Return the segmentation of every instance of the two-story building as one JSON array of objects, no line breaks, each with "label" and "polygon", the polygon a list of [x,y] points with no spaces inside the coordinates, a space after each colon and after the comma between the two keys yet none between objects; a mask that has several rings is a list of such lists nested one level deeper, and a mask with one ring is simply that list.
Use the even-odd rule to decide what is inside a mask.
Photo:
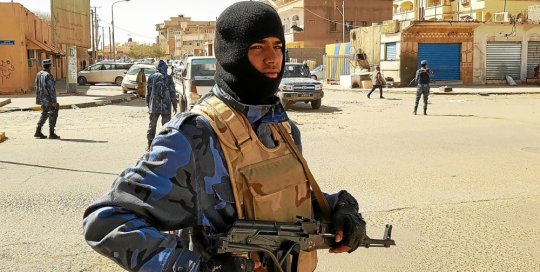
[{"label": "two-story building", "polygon": [[[370,65],[380,64],[385,76],[390,76],[403,85],[407,85],[414,76],[421,60],[426,59],[435,73],[435,80],[467,84],[503,83],[507,74],[517,81],[524,81],[532,75],[532,70],[540,58],[540,24],[528,18],[528,9],[539,1],[518,1],[490,0],[395,0],[393,8],[393,21],[387,21],[383,25],[371,27],[369,31],[365,29],[352,30],[351,37],[358,41],[352,41],[352,53],[365,53],[373,56]],[[374,43],[378,43],[378,51],[363,45],[361,41],[376,36]],[[366,35],[366,31],[370,33],[370,37]]]},{"label": "two-story building", "polygon": [[177,17],[172,17],[163,23],[155,25],[159,34],[157,38],[157,43],[164,51],[168,59],[181,59],[190,55],[201,56],[210,55],[213,53],[208,51],[208,44],[212,44],[215,36],[216,21],[192,21],[190,17],[186,17],[182,14]]},{"label": "two-story building", "polygon": [[[53,63],[51,69],[52,75],[57,79],[65,78],[66,72],[65,47],[53,42],[51,22],[40,18],[19,3],[0,3],[0,24],[3,28],[0,32],[0,94],[17,93],[32,91],[36,73],[42,69],[41,61],[44,59],[51,59]],[[86,50],[85,48],[81,53],[83,57]],[[87,53],[85,58],[89,59]]]}]

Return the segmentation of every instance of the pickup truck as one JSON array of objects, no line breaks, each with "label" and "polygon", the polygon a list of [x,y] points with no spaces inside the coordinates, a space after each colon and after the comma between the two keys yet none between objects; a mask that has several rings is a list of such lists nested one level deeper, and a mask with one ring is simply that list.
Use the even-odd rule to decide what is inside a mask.
[{"label": "pickup truck", "polygon": [[307,67],[300,63],[286,63],[285,66],[282,81],[281,81],[277,95],[280,99],[282,104],[285,109],[290,105],[298,102],[311,103],[311,107],[318,110],[321,106],[321,101],[324,95],[322,84],[318,81],[310,78],[310,73]]}]

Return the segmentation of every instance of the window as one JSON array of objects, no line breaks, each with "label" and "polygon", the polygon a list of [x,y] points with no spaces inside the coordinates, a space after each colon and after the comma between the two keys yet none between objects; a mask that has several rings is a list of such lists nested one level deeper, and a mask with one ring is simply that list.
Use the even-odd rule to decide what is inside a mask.
[{"label": "window", "polygon": [[397,47],[395,42],[391,42],[393,43],[386,43],[385,46],[385,53],[386,57],[385,60],[396,60],[397,58]]},{"label": "window", "polygon": [[330,31],[334,32],[337,31],[337,23],[335,22],[330,22]]}]

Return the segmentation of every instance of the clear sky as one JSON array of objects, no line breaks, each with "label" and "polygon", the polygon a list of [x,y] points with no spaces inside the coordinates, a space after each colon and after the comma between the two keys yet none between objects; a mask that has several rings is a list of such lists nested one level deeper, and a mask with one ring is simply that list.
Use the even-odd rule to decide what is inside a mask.
[{"label": "clear sky", "polygon": [[[143,43],[154,43],[158,32],[154,29],[156,24],[161,23],[165,20],[182,14],[195,20],[215,20],[223,10],[231,4],[241,0],[131,0],[128,2],[121,2],[114,5],[115,35],[115,41],[118,43],[125,43],[130,36],[135,41]],[[100,19],[100,26],[105,27],[107,42],[108,38],[108,29],[111,25],[111,4],[119,0],[90,0],[90,6],[97,7],[97,12]],[[17,2],[21,4],[31,11],[37,11],[50,13],[50,0],[15,0],[12,2]],[[0,2],[11,2],[11,0],[0,0]]]}]

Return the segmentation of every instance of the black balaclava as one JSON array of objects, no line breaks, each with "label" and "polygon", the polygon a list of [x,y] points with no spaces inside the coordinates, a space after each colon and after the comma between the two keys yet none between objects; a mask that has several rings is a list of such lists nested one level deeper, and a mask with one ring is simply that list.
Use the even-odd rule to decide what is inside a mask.
[{"label": "black balaclava", "polygon": [[281,80],[285,61],[283,60],[280,74],[277,78],[273,79],[267,77],[255,69],[248,59],[248,48],[254,43],[268,37],[275,37],[281,40],[283,44],[282,50],[283,54],[285,50],[285,40],[281,20],[276,11],[269,5],[259,2],[244,1],[236,3],[228,7],[219,17],[216,24],[215,53],[217,60],[217,67],[215,75],[215,80],[218,86],[230,94],[236,94],[240,102],[253,105],[271,104],[274,100],[274,95],[277,91]]}]

